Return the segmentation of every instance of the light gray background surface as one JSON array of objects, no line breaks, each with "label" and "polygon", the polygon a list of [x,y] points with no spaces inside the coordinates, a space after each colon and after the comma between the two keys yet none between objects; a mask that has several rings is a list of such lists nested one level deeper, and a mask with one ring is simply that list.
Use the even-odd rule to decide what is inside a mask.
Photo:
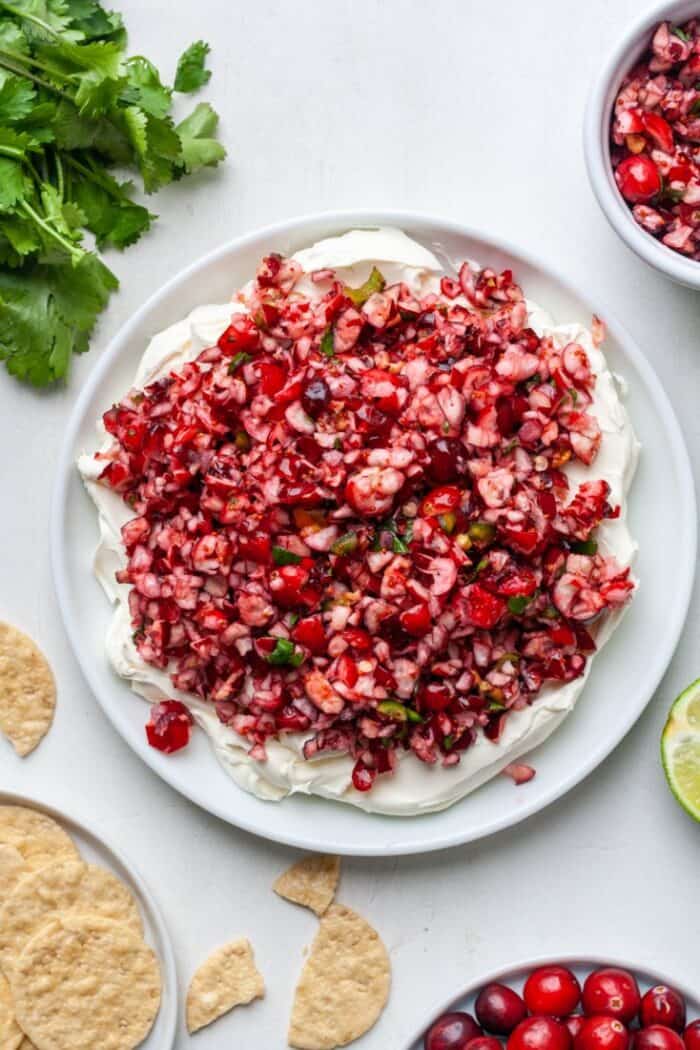
[{"label": "light gray background surface", "polygon": [[[608,228],[589,189],[582,159],[581,122],[587,89],[606,49],[639,9],[636,0],[555,0],[480,2],[473,0],[337,0],[333,3],[211,0],[113,0],[126,16],[134,52],[143,52],[171,76],[178,53],[199,36],[211,41],[213,77],[205,96],[219,109],[230,158],[224,169],[165,190],[151,204],[162,217],[153,232],[125,255],[108,259],[123,280],[87,356],[77,362],[66,390],[37,395],[0,374],[1,491],[0,616],[27,629],[45,648],[58,678],[61,699],[54,729],[36,753],[23,762],[0,740],[0,788],[31,793],[97,824],[137,864],[162,906],[174,940],[183,994],[193,969],[222,940],[248,935],[268,984],[267,1000],[230,1016],[195,1038],[200,1050],[235,1047],[280,1050],[303,948],[314,935],[315,918],[273,897],[269,884],[296,854],[236,831],[190,805],[158,780],[117,737],[83,682],[62,630],[51,583],[47,535],[50,492],[59,444],[78,391],[103,347],[136,307],[184,265],[239,233],[299,213],[337,208],[392,207],[432,212],[478,226],[541,254],[617,314],[648,354],[675,406],[693,458],[700,453],[698,400],[700,296],[670,284],[635,259]],[[359,1045],[364,1050],[400,1050],[431,1007],[481,971],[541,953],[626,955],[700,986],[698,887],[700,832],[668,794],[658,758],[658,739],[671,698],[700,672],[697,640],[700,603],[696,597],[674,663],[643,718],[604,766],[568,796],[522,826],[476,845],[422,858],[344,862],[341,898],[376,923],[392,954],[393,996],[382,1021]],[[673,556],[674,521],[668,517],[668,548],[658,552],[659,563]],[[191,1044],[182,1027],[177,1050]]]}]

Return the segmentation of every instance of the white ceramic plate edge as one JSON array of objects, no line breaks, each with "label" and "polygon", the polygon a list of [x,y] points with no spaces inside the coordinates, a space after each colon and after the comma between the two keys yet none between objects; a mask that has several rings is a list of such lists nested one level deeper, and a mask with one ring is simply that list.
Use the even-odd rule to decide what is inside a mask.
[{"label": "white ceramic plate edge", "polygon": [[558,964],[573,969],[595,970],[601,967],[613,967],[627,970],[644,983],[654,984],[663,983],[677,990],[685,999],[688,1004],[692,1003],[700,1016],[699,996],[681,982],[660,972],[654,964],[644,962],[631,963],[616,957],[569,954],[558,956],[549,955],[519,962],[494,970],[471,981],[462,989],[445,1001],[441,1007],[427,1015],[424,1024],[403,1048],[403,1050],[416,1050],[421,1047],[424,1034],[435,1021],[445,1013],[454,1009],[459,1009],[464,1000],[469,999],[478,990],[492,982],[508,983],[519,980],[524,974],[541,966]]},{"label": "white ceramic plate edge", "polygon": [[[583,299],[594,314],[604,317],[609,330],[628,355],[647,389],[652,392],[673,451],[672,469],[679,479],[680,516],[676,522],[675,546],[684,564],[695,566],[697,543],[697,519],[694,486],[690,461],[675,414],[656,374],[631,337],[606,309],[593,302],[551,267],[514,245],[478,229],[432,215],[381,210],[328,212],[302,216],[256,230],[229,242],[196,261],[165,284],[124,325],[101,356],[77,399],[67,428],[58,462],[51,509],[50,548],[56,593],[69,640],[87,682],[120,735],[125,736],[109,706],[102,702],[100,692],[80,639],[79,629],[71,614],[63,551],[69,483],[74,469],[73,452],[84,409],[132,333],[165,298],[184,285],[206,267],[262,238],[280,238],[302,227],[323,224],[338,230],[359,226],[392,225],[402,228],[423,224],[441,225],[456,235],[486,241],[494,250],[518,258],[558,285],[573,298]],[[420,830],[431,817],[423,816],[413,825],[410,834],[401,833],[399,842],[392,841],[390,833],[381,842],[350,846],[329,836],[323,848],[348,855],[402,855],[448,848],[490,835],[529,817],[573,788],[610,754],[635,723],[658,686],[677,646],[692,594],[693,574],[689,573],[667,619],[667,643],[662,657],[650,664],[644,702],[630,714],[617,736],[601,743],[575,771],[542,796],[484,823],[475,831],[464,829],[426,840]],[[157,762],[159,756],[145,748],[138,752],[140,757],[169,784],[203,808],[253,834],[265,835],[256,821],[239,817],[234,821],[218,800],[203,796],[195,784],[183,790]],[[317,840],[285,829],[275,835],[275,841],[302,849],[319,849]]]},{"label": "white ceramic plate edge", "polygon": [[[168,930],[159,907],[147,885],[138,871],[123,853],[90,825],[68,813],[57,809],[35,798],[10,792],[0,791],[0,805],[11,805],[27,807],[46,814],[67,830],[87,840],[96,852],[105,854],[119,878],[134,890],[141,910],[146,914],[147,924],[155,931],[157,944],[153,945],[160,963],[163,988],[159,1013],[153,1025],[162,1027],[165,1041],[159,1045],[158,1050],[169,1050],[173,1046],[177,1030],[179,1005],[177,972],[173,950]],[[153,1034],[154,1029],[142,1046],[147,1046]]]}]

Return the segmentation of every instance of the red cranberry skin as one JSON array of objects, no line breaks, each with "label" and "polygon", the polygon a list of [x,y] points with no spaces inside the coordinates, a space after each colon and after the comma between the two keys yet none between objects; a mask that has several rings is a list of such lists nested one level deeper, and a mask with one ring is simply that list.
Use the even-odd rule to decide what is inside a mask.
[{"label": "red cranberry skin", "polygon": [[331,392],[325,380],[321,377],[315,377],[305,385],[302,391],[301,400],[304,411],[313,418],[318,417],[327,407],[331,399]]},{"label": "red cranberry skin", "polygon": [[624,1024],[616,1018],[602,1015],[586,1018],[583,1025],[574,1042],[574,1050],[629,1050],[630,1035]]},{"label": "red cranberry skin", "polygon": [[685,1043],[679,1033],[664,1025],[654,1024],[635,1033],[635,1050],[685,1050]]},{"label": "red cranberry skin", "polygon": [[575,1040],[582,1028],[586,1020],[586,1018],[581,1014],[575,1013],[577,1014],[572,1014],[564,1019],[564,1022],[573,1040]]},{"label": "red cranberry skin", "polygon": [[658,170],[652,160],[646,155],[633,155],[623,159],[615,171],[615,178],[620,191],[626,200],[631,203],[642,203],[651,200],[661,189],[661,179]]},{"label": "red cranberry skin", "polygon": [[496,983],[492,983],[483,988],[476,999],[475,1008],[476,1018],[486,1031],[499,1035],[509,1035],[526,1016],[526,1006],[521,996],[508,986]]},{"label": "red cranberry skin", "polygon": [[571,1038],[567,1028],[554,1018],[538,1016],[528,1017],[521,1021],[510,1035],[507,1044],[507,1050],[570,1050],[571,1044]]},{"label": "red cranberry skin", "polygon": [[684,1041],[686,1050],[700,1050],[700,1018],[690,1023],[686,1028],[684,1032]]},{"label": "red cranberry skin", "polygon": [[686,1021],[686,1008],[684,1000],[675,990],[665,985],[657,985],[646,992],[642,999],[639,1014],[640,1024],[644,1028],[654,1025],[664,1025],[679,1032],[683,1031]]},{"label": "red cranberry skin", "polygon": [[466,450],[459,440],[443,437],[435,440],[430,443],[427,450],[429,458],[427,469],[431,478],[437,482],[443,483],[453,481],[458,477],[466,459]]},{"label": "red cranberry skin", "polygon": [[433,1024],[424,1037],[424,1050],[466,1050],[467,1044],[482,1034],[481,1030],[472,1016],[463,1012],[450,1012],[443,1015]]},{"label": "red cranberry skin", "polygon": [[571,1013],[577,1006],[580,1000],[581,992],[579,982],[573,973],[565,967],[553,965],[541,967],[531,973],[524,986],[523,995],[528,1011],[534,1015],[544,1015],[563,1017]]},{"label": "red cranberry skin", "polygon": [[484,1035],[472,1039],[467,1045],[466,1050],[503,1050],[500,1040],[493,1036]]},{"label": "red cranberry skin", "polygon": [[615,968],[602,968],[589,975],[584,984],[582,998],[584,1012],[587,1016],[602,1015],[616,1018],[626,1024],[633,1020],[639,1011],[641,997],[636,980],[628,971]]}]

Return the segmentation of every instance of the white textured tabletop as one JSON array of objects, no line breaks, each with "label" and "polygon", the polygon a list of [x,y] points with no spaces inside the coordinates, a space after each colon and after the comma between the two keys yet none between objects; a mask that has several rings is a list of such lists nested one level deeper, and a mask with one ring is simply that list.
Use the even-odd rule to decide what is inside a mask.
[{"label": "white textured tabletop", "polygon": [[[77,362],[67,389],[39,396],[0,374],[1,491],[0,616],[27,629],[46,650],[59,680],[60,700],[54,729],[33,756],[21,762],[0,740],[0,788],[33,794],[96,823],[135,862],[158,898],[172,933],[183,992],[193,968],[221,941],[248,935],[268,985],[267,999],[231,1015],[195,1038],[200,1050],[229,1047],[281,1049],[302,950],[314,934],[314,917],[273,897],[269,885],[295,853],[239,832],[191,806],[154,776],[116,735],[88,690],[67,645],[52,588],[47,542],[50,492],[59,444],[78,392],[101,350],[138,305],[181,267],[232,236],[295,214],[336,208],[387,207],[431,212],[478,226],[538,252],[620,316],[648,355],[672,399],[696,465],[700,458],[698,399],[700,296],[670,284],[635,259],[608,228],[589,189],[582,158],[581,123],[588,83],[612,41],[638,9],[638,1],[484,0],[308,0],[305,4],[268,0],[239,5],[226,0],[112,0],[126,18],[134,51],[146,54],[170,75],[179,51],[199,36],[211,41],[213,78],[205,94],[223,114],[221,131],[231,154],[224,169],[163,191],[153,203],[161,218],[153,232],[113,264],[124,285],[106,314],[90,354]],[[359,1045],[364,1050],[399,1050],[428,1010],[480,971],[538,954],[605,953],[655,965],[700,988],[698,897],[700,834],[667,792],[658,757],[658,739],[670,701],[699,671],[700,600],[695,598],[679,649],[662,686],[639,723],[601,768],[568,796],[518,828],[472,846],[426,857],[345,862],[341,895],[375,924],[392,952],[394,985],[391,1002],[380,1024]],[[668,520],[668,549],[658,551],[659,561],[673,557],[674,521]],[[175,1046],[190,1046],[183,1025]]]}]

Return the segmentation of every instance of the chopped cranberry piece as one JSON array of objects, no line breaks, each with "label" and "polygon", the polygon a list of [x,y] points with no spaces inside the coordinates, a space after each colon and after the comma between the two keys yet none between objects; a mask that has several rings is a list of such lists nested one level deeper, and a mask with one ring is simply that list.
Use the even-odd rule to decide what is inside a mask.
[{"label": "chopped cranberry piece", "polygon": [[331,394],[327,383],[323,378],[316,376],[303,386],[301,398],[302,404],[307,414],[313,418],[317,418],[321,413],[327,409],[331,399]]},{"label": "chopped cranberry piece", "polygon": [[503,600],[490,593],[481,586],[475,583],[465,588],[464,594],[466,615],[468,622],[474,626],[486,629],[494,628],[507,611],[507,605]]},{"label": "chopped cranberry piece", "polygon": [[146,733],[149,745],[156,749],[169,754],[185,747],[189,741],[192,719],[187,708],[180,701],[167,700],[152,706],[150,718],[146,726]]},{"label": "chopped cranberry piece", "polygon": [[661,190],[661,180],[659,172],[652,160],[644,155],[628,157],[618,165],[615,174],[617,182],[621,192],[625,199],[633,203],[640,203],[650,201]]}]

